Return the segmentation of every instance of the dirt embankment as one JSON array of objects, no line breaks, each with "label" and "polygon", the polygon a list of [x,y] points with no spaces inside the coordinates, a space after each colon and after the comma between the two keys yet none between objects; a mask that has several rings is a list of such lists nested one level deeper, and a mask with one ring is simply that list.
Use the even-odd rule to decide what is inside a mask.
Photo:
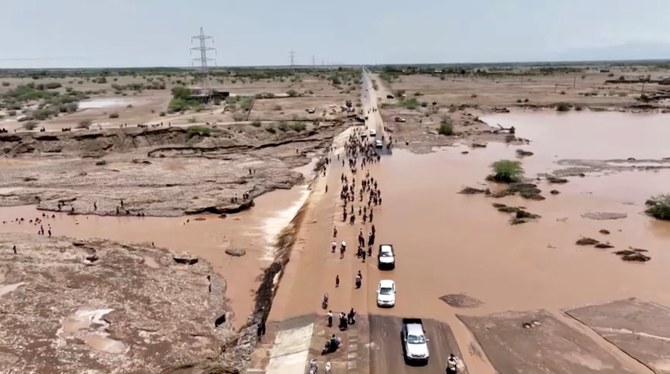
[{"label": "dirt embankment", "polygon": [[62,237],[49,239],[39,236],[20,234],[7,234],[0,237],[0,301],[0,339],[3,343],[3,352],[0,356],[0,367],[17,369],[22,372],[82,372],[93,369],[106,372],[132,373],[139,369],[154,372],[199,361],[210,361],[220,356],[221,346],[234,340],[235,334],[229,321],[225,295],[227,283],[202,260],[173,254],[164,250],[136,245],[126,245],[104,240],[78,240]]},{"label": "dirt embankment", "polygon": [[75,214],[171,216],[208,212],[223,214],[239,212],[252,206],[254,198],[268,191],[290,188],[304,180],[302,174],[291,169],[307,164],[330,145],[335,134],[339,133],[347,124],[339,122],[312,124],[299,131],[277,126],[250,124],[192,129],[176,128],[136,128],[55,134],[4,134],[0,139],[0,150],[13,159],[0,162],[3,172],[0,178],[0,206],[37,204],[39,209],[68,212]]}]

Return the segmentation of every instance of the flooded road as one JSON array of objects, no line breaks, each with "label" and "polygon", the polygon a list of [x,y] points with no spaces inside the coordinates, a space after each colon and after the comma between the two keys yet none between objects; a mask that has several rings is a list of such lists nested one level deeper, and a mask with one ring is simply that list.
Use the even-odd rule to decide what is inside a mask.
[{"label": "flooded road", "polygon": [[[46,233],[50,225],[53,236],[65,236],[77,238],[101,238],[124,242],[153,244],[157,247],[167,248],[175,252],[188,252],[209,262],[225,279],[228,285],[226,295],[230,299],[235,316],[234,324],[237,328],[244,324],[253,307],[253,297],[258,285],[258,279],[262,269],[272,261],[274,237],[292,218],[306,196],[307,186],[299,186],[289,190],[278,190],[255,198],[255,206],[250,210],[223,218],[213,215],[185,216],[177,218],[167,217],[129,217],[71,216],[64,213],[43,212],[36,210],[34,206],[0,208],[0,232],[22,232],[37,234],[40,227],[27,221],[40,217]],[[233,257],[224,253],[227,248],[240,248],[247,251],[244,257]],[[13,220],[24,217],[25,222],[18,224]],[[43,213],[50,218],[42,218]]]}]

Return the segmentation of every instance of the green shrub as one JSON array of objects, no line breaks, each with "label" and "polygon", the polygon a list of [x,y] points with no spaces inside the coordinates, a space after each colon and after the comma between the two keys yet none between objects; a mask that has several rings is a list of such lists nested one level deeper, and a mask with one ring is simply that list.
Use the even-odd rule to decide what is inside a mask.
[{"label": "green shrub", "polygon": [[189,138],[196,136],[206,137],[210,137],[212,129],[208,127],[202,126],[190,126],[187,130],[187,134]]},{"label": "green shrub", "polygon": [[271,125],[269,125],[265,127],[265,130],[270,133],[274,134],[276,133],[276,129]]},{"label": "green shrub", "polygon": [[438,129],[438,133],[442,135],[449,136],[453,135],[454,132],[452,123],[451,122],[448,118],[444,118],[441,122],[440,126]]},{"label": "green shrub", "polygon": [[515,160],[501,160],[494,162],[491,166],[493,172],[492,179],[496,181],[508,183],[517,182],[523,176],[524,170],[520,162]]},{"label": "green shrub", "polygon": [[27,130],[34,130],[36,127],[37,129],[38,122],[36,121],[27,121],[23,123],[22,127]]},{"label": "green shrub", "polygon": [[283,123],[283,122],[279,124],[277,128],[281,131],[284,132],[289,130],[289,126],[285,123]]},{"label": "green shrub", "polygon": [[295,97],[299,96],[299,94],[296,90],[292,89],[291,89],[287,91],[287,94],[291,97]]},{"label": "green shrub", "polygon": [[111,113],[110,112],[109,117],[110,119],[114,119],[119,118],[119,114],[115,112]]},{"label": "green shrub", "polygon": [[400,106],[409,109],[415,109],[419,107],[420,105],[416,98],[409,98],[411,99],[401,100],[399,103]]},{"label": "green shrub", "polygon": [[166,116],[166,112],[162,111],[159,113],[160,118],[161,117],[162,117]]},{"label": "green shrub", "polygon": [[6,86],[4,87],[10,86],[11,83],[9,82],[4,81],[3,83],[2,81],[2,86]]},{"label": "green shrub", "polygon": [[306,124],[301,122],[295,122],[297,123],[292,123],[290,126],[291,130],[298,132],[302,132],[302,131],[306,130]]},{"label": "green shrub", "polygon": [[277,104],[275,106],[274,104],[273,110],[277,111],[281,111],[282,109],[281,105]]},{"label": "green shrub", "polygon": [[661,220],[670,220],[670,194],[662,194],[653,197],[646,201],[646,207],[647,205],[646,213],[655,218]]},{"label": "green shrub", "polygon": [[85,119],[78,122],[77,128],[87,129],[91,126],[92,122],[92,121],[88,119]]},{"label": "green shrub", "polygon": [[556,105],[556,110],[560,112],[565,112],[570,110],[572,106],[571,104],[565,103],[560,103]]},{"label": "green shrub", "polygon": [[62,86],[61,83],[55,82],[50,82],[45,85],[45,87],[48,89],[56,89],[61,87]]},{"label": "green shrub", "polygon": [[256,120],[252,122],[251,121],[251,125],[254,127],[261,127],[262,123],[260,122],[262,121]]}]

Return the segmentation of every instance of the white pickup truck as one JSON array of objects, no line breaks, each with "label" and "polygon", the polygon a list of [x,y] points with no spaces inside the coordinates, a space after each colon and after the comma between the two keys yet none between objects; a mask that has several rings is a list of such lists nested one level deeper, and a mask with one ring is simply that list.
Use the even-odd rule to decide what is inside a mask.
[{"label": "white pickup truck", "polygon": [[427,364],[429,359],[428,338],[427,340],[421,319],[415,318],[403,318],[402,339],[403,348],[405,360],[409,363],[418,362]]}]

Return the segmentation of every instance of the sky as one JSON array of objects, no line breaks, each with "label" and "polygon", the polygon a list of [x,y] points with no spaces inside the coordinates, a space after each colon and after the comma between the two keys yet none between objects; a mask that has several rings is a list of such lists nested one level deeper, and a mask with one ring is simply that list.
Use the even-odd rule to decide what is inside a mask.
[{"label": "sky", "polygon": [[337,0],[0,0],[3,17],[0,23],[0,68],[186,66],[192,66],[192,36],[198,34],[201,26],[214,40],[216,66],[289,65],[289,51],[295,50],[295,65],[322,64],[448,63],[623,59],[670,59],[670,0]]}]

